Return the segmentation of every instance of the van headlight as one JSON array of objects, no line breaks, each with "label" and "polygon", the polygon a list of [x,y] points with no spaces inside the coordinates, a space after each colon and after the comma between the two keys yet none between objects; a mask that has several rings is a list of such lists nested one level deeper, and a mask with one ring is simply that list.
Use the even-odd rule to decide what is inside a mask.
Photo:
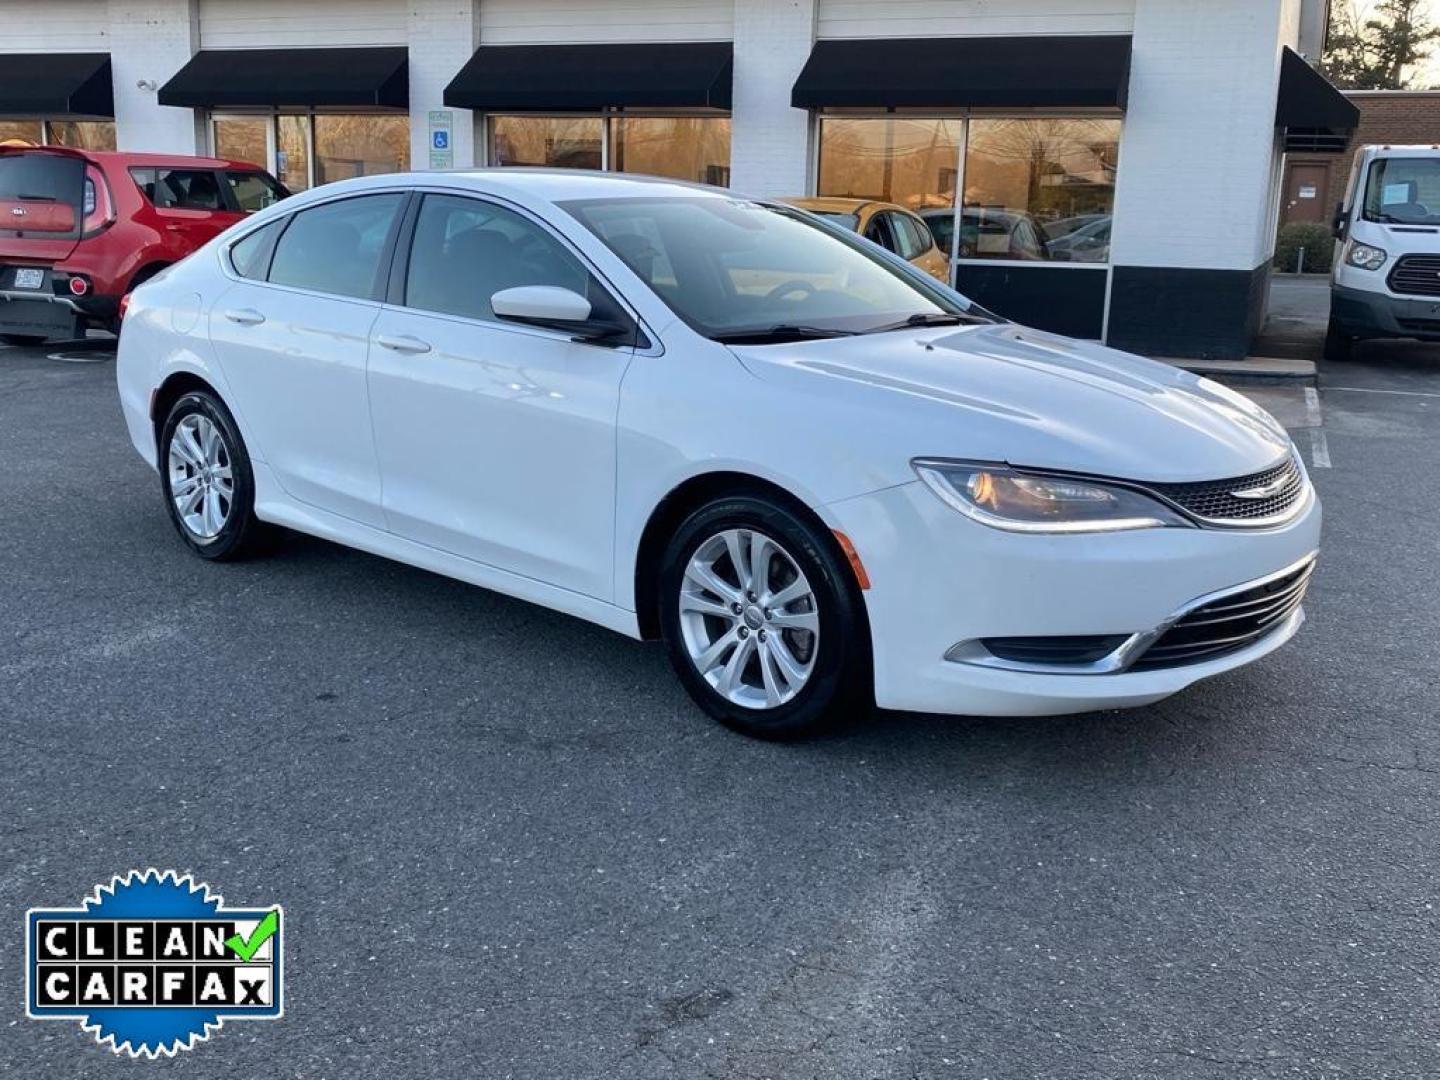
[{"label": "van headlight", "polygon": [[1004,465],[959,462],[936,459],[917,459],[911,463],[920,479],[947,504],[974,520],[994,528],[1023,533],[1072,533],[1107,532],[1163,527],[1193,527],[1193,523],[1154,498],[1123,485],[1090,479],[1018,470]]},{"label": "van headlight", "polygon": [[1357,242],[1351,246],[1346,260],[1350,266],[1373,271],[1383,266],[1388,256],[1385,251],[1373,246]]}]

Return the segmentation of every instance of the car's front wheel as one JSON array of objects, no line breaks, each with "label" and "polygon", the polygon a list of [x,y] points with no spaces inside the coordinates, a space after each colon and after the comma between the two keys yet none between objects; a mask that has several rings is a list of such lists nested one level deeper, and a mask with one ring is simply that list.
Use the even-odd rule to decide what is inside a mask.
[{"label": "car's front wheel", "polygon": [[248,455],[233,419],[223,403],[209,393],[197,391],[180,396],[168,414],[159,442],[162,489],[170,519],[187,545],[203,558],[218,560],[236,557],[252,547],[263,529],[254,514],[254,483]]},{"label": "car's front wheel", "polygon": [[745,495],[721,498],[694,511],[674,533],[661,563],[660,622],[669,656],[684,686],[704,711],[744,734],[771,738],[793,737],[818,731],[851,710],[868,707],[872,699],[864,614],[853,574],[831,538],[790,507],[764,497]]}]

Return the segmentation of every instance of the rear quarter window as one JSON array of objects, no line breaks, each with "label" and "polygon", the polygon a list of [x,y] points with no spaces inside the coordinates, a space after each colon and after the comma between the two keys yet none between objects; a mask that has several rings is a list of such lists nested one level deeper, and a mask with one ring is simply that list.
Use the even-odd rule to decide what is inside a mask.
[{"label": "rear quarter window", "polygon": [[265,280],[268,274],[275,243],[285,223],[283,219],[272,222],[246,236],[231,246],[229,253],[232,269],[241,277],[252,280]]}]

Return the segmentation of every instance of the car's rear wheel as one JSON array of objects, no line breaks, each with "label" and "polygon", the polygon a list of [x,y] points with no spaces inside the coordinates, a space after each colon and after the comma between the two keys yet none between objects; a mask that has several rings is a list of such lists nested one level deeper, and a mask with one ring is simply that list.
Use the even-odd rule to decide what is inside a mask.
[{"label": "car's rear wheel", "polygon": [[183,540],[201,557],[216,560],[238,557],[254,546],[263,528],[254,515],[254,482],[248,454],[231,415],[219,399],[199,390],[180,397],[169,412],[159,443],[162,490],[170,517]]},{"label": "car's rear wheel", "polygon": [[747,495],[721,498],[696,510],[681,524],[668,545],[661,565],[661,628],[671,660],[688,692],[707,713],[740,732],[767,738],[793,737],[819,731],[847,712],[871,704],[868,645],[861,602],[852,573],[828,535],[792,509],[768,498]]},{"label": "car's rear wheel", "polygon": [[1352,358],[1356,339],[1344,329],[1336,319],[1332,316],[1329,321],[1323,351],[1324,359],[1331,361],[1346,361]]}]

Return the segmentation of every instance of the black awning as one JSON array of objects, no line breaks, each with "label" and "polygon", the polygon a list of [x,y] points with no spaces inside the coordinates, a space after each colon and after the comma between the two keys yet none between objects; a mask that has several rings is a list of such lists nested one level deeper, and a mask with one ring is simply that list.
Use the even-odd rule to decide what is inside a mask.
[{"label": "black awning", "polygon": [[612,107],[730,108],[733,46],[728,42],[694,42],[690,43],[481,46],[446,88],[443,101],[447,106],[485,111],[591,110]]},{"label": "black awning", "polygon": [[111,60],[108,53],[67,54],[63,53],[0,55],[0,115],[19,116],[72,116],[113,118],[114,112]]},{"label": "black awning", "polygon": [[1130,36],[1024,36],[1016,37],[825,40],[816,43],[792,90],[792,105],[798,108],[865,107],[1124,107],[1128,88],[1131,41]]},{"label": "black awning", "polygon": [[1312,152],[1343,152],[1360,118],[1360,110],[1298,53],[1286,46],[1283,52],[1277,101],[1276,124],[1285,130],[1286,150]]},{"label": "black awning", "polygon": [[158,91],[160,105],[208,108],[225,107],[293,107],[332,106],[408,108],[408,53],[405,47],[368,48],[209,50],[200,51]]}]

